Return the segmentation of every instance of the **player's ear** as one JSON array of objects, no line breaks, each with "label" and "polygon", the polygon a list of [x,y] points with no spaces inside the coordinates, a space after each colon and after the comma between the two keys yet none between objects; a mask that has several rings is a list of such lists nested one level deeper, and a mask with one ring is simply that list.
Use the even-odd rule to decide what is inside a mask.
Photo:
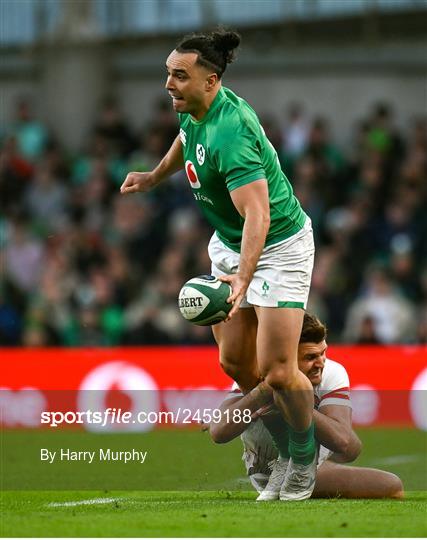
[{"label": "player's ear", "polygon": [[206,81],[205,86],[207,91],[211,91],[215,86],[218,81],[218,75],[215,73],[211,73],[206,79]]}]

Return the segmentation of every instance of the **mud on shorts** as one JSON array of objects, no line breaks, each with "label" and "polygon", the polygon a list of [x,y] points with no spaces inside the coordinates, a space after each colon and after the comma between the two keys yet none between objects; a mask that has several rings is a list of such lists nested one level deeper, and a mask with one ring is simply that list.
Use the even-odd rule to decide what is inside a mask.
[{"label": "mud on shorts", "polygon": [[[314,259],[314,244],[311,220],[307,218],[303,228],[292,236],[278,243],[265,247],[261,254],[253,277],[240,307],[260,306],[265,307],[287,307],[306,308],[309,292]],[[217,277],[236,273],[239,265],[240,254],[227,247],[214,232],[208,247],[208,252],[212,263],[211,274]]]}]

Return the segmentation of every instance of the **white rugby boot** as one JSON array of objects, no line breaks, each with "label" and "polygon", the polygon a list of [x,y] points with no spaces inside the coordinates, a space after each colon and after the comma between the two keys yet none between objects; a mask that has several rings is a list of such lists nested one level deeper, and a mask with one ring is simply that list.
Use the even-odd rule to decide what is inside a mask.
[{"label": "white rugby boot", "polygon": [[280,500],[285,501],[298,501],[310,498],[314,490],[316,477],[318,457],[317,447],[314,458],[310,464],[306,465],[294,463],[291,457],[290,459],[285,478],[279,494]]},{"label": "white rugby boot", "polygon": [[289,462],[289,458],[283,458],[279,457],[273,464],[270,476],[267,484],[263,491],[261,492],[256,501],[267,501],[278,500],[280,495],[282,485],[285,479],[288,466]]}]

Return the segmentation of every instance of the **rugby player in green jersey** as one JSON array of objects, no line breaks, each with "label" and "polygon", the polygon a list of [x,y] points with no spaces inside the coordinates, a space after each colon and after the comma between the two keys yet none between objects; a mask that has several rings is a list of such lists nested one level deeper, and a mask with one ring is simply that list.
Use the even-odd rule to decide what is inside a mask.
[{"label": "rugby player in green jersey", "polygon": [[[275,476],[280,484],[280,500],[300,500],[310,497],[314,488],[317,458],[313,421],[313,394],[311,382],[298,368],[297,357],[298,344],[310,285],[314,254],[313,237],[310,220],[302,210],[280,165],[276,152],[266,136],[253,109],[242,99],[222,85],[221,78],[241,40],[237,32],[218,31],[185,37],[169,56],[166,63],[167,75],[166,87],[180,120],[180,132],[166,155],[152,172],[130,172],[121,187],[121,193],[146,192],[177,171],[185,169],[194,196],[215,231],[208,248],[212,264],[212,273],[232,286],[232,293],[229,299],[233,306],[226,321],[212,327],[220,352],[220,364],[244,392],[249,392],[262,378],[274,391],[274,399],[278,408],[289,421],[289,446],[290,460],[284,458],[289,449],[281,448],[284,425],[280,415],[276,422],[267,426],[279,451]],[[260,500],[269,500],[270,493],[260,495]]]}]

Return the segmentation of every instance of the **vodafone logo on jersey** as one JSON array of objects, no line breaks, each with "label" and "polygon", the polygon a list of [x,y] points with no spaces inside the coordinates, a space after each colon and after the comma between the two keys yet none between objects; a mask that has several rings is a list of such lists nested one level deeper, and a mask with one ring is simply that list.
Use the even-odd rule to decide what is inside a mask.
[{"label": "vodafone logo on jersey", "polygon": [[201,187],[201,186],[194,164],[189,160],[187,160],[185,164],[185,169],[187,176],[188,179],[192,188],[197,189]]}]

